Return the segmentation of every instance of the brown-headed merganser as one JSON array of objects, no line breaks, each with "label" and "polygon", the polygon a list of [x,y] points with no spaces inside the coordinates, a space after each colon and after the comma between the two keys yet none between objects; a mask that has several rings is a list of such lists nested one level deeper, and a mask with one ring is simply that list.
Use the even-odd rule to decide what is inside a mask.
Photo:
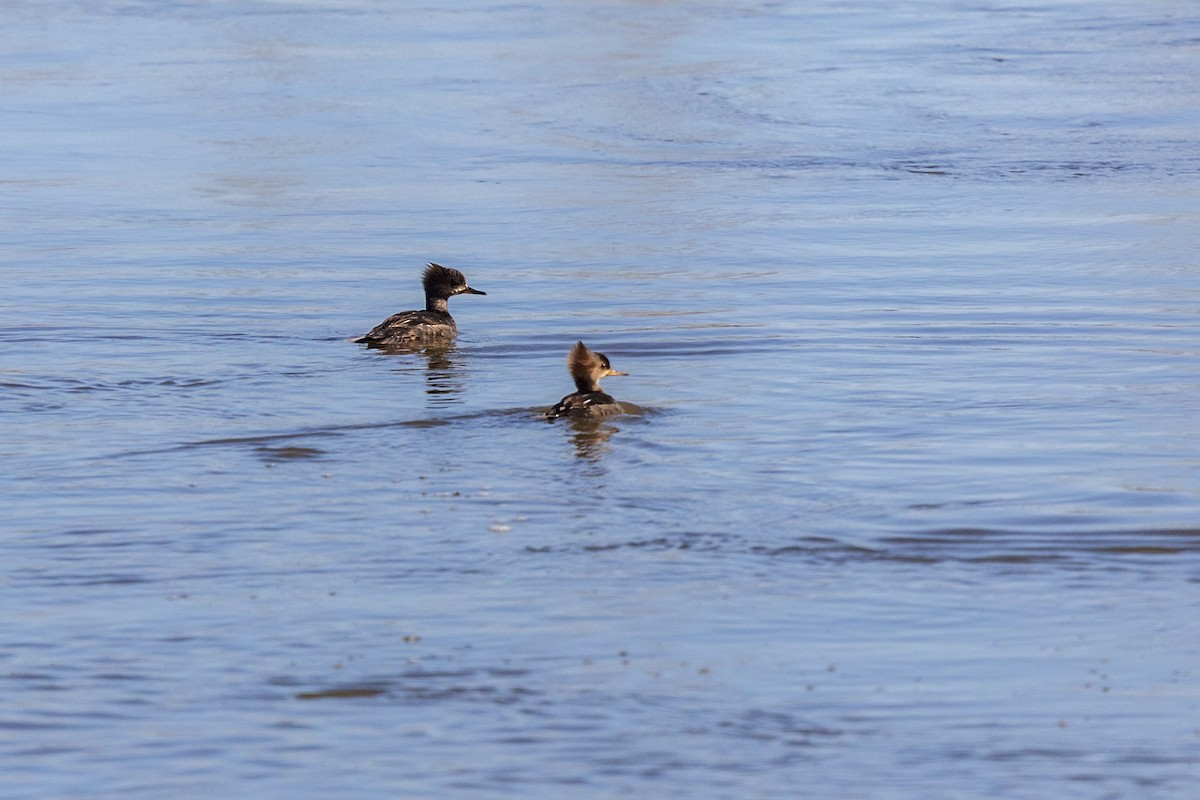
[{"label": "brown-headed merganser", "polygon": [[580,341],[570,351],[567,361],[568,369],[574,381],[577,391],[564,397],[544,415],[549,421],[563,416],[598,419],[623,413],[624,409],[615,399],[602,391],[599,380],[608,376],[623,376],[629,374],[612,369],[609,359],[602,354],[591,351]]}]

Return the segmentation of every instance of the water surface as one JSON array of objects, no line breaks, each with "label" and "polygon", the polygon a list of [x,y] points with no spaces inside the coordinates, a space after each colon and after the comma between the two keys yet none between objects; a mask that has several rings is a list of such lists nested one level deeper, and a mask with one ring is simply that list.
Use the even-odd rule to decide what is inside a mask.
[{"label": "water surface", "polygon": [[[1199,772],[1200,326],[1197,279],[1200,18],[1188,3],[662,3],[613,0],[548,4],[303,2],[5,4],[0,63],[4,125],[0,400],[5,614],[0,621],[4,797],[495,797],[1192,798]],[[460,268],[487,296],[451,300],[462,335],[446,352],[382,354],[347,342],[395,311],[420,305],[418,274],[430,259]],[[604,387],[638,412],[595,426],[544,423],[536,414],[571,389],[564,356],[580,338],[631,374]]]}]

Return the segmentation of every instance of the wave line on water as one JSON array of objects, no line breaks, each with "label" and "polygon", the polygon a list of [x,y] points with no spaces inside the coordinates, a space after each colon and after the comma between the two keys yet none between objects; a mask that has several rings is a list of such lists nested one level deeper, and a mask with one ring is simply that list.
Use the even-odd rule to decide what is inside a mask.
[{"label": "wave line on water", "polygon": [[542,421],[540,415],[544,407],[525,407],[497,410],[486,410],[444,417],[345,424],[283,433],[270,433],[240,436],[222,437],[185,442],[165,447],[125,451],[112,454],[108,458],[127,458],[178,452],[204,448],[248,446],[262,448],[277,443],[316,438],[337,437],[360,431],[383,430],[394,428],[414,429],[435,428],[472,420],[503,418],[524,415],[535,421]]}]

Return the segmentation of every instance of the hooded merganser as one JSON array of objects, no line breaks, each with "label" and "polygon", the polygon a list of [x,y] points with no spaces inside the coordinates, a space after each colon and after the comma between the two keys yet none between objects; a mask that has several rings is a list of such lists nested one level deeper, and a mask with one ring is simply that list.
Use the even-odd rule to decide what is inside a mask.
[{"label": "hooded merganser", "polygon": [[456,325],[448,310],[448,298],[460,294],[486,295],[485,292],[471,288],[462,272],[430,262],[423,273],[423,284],[426,300],[426,309],[400,312],[389,317],[366,334],[351,341],[377,347],[449,341],[457,335]]},{"label": "hooded merganser", "polygon": [[568,368],[578,391],[564,397],[546,413],[546,418],[550,420],[565,416],[597,419],[623,413],[624,409],[616,400],[601,390],[599,379],[609,376],[623,376],[629,374],[612,369],[608,358],[602,354],[591,351],[580,341],[570,351],[567,361]]}]

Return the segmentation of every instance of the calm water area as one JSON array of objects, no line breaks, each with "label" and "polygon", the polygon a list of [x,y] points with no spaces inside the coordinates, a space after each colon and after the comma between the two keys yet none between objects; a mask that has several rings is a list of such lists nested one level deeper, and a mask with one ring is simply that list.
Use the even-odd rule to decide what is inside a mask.
[{"label": "calm water area", "polygon": [[[366,0],[0,1],[0,548],[0,798],[837,798],[845,800],[1200,797],[1200,5],[1188,0],[728,0],[584,0],[434,3]],[[348,342],[395,311],[421,306],[420,273],[427,260],[459,268],[486,295],[451,299],[461,336],[449,350],[388,353]],[[537,415],[572,389],[565,355],[581,339],[629,374],[603,383],[632,412],[600,424],[547,423]]]}]

